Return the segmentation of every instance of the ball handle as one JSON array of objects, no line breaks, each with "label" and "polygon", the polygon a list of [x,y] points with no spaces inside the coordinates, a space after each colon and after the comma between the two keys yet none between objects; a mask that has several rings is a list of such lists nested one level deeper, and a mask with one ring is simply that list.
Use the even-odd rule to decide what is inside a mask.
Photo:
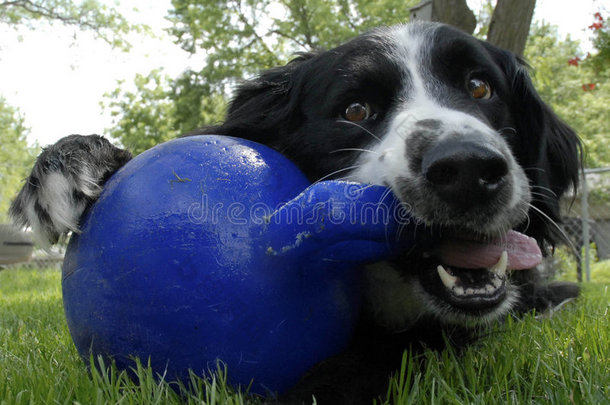
[{"label": "ball handle", "polygon": [[386,187],[341,181],[324,181],[313,184],[302,193],[271,214],[267,219],[265,244],[261,247],[270,255],[288,258],[302,257],[311,260],[312,255],[322,260],[329,260],[341,262],[371,262],[387,259],[399,252],[400,248],[412,244],[417,225],[407,210]]}]

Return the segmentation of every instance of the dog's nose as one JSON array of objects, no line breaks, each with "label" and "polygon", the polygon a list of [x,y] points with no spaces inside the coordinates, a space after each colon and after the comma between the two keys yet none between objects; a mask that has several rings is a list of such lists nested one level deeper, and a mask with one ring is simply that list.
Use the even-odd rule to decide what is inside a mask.
[{"label": "dog's nose", "polygon": [[490,147],[477,143],[452,140],[442,142],[434,147],[425,154],[422,161],[422,174],[440,197],[450,204],[459,206],[465,209],[488,202],[497,196],[507,185],[508,163],[501,153]]}]

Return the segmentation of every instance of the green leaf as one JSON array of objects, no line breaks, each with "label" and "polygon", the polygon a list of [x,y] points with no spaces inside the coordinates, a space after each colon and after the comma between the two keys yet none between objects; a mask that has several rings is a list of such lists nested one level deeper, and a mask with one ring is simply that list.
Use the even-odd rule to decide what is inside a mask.
[{"label": "green leaf", "polygon": [[8,221],[8,208],[10,203],[17,193],[33,164],[37,148],[28,146],[26,137],[30,130],[25,126],[24,121],[18,110],[8,105],[3,98],[0,97],[0,145],[3,145],[0,149],[0,222],[4,222]]}]

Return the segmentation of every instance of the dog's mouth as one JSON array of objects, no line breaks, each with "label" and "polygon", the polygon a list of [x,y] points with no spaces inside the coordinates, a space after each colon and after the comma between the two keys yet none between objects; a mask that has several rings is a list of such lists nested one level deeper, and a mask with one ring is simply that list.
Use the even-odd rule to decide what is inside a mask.
[{"label": "dog's mouth", "polygon": [[469,238],[462,235],[447,237],[441,240],[436,248],[424,254],[427,265],[422,267],[423,271],[419,275],[422,286],[426,292],[441,300],[452,307],[466,313],[479,314],[491,311],[507,299],[507,281],[509,272],[532,268],[541,263],[542,257],[539,246],[534,239],[516,231],[510,231],[500,238],[492,239],[481,239]]},{"label": "dog's mouth", "polygon": [[467,269],[447,267],[440,265],[437,266],[437,273],[442,285],[440,290],[436,289],[435,294],[438,295],[453,306],[466,310],[481,310],[498,304],[505,298],[506,292],[505,284],[506,278],[506,256],[504,253],[495,266],[488,269]]}]

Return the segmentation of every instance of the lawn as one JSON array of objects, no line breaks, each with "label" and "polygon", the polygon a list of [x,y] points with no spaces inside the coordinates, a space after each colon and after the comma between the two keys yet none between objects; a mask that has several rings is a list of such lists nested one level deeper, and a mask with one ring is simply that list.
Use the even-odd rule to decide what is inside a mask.
[{"label": "lawn", "polygon": [[[403,358],[403,368],[391,382],[388,389],[391,404],[490,404],[503,403],[610,404],[610,330],[609,313],[610,297],[609,284],[599,283],[585,284],[582,297],[551,316],[529,316],[522,320],[509,319],[459,356],[450,350],[412,355],[407,352]],[[103,373],[88,370],[72,344],[64,318],[61,300],[61,273],[55,270],[39,270],[12,269],[0,271],[0,404],[166,404],[177,403],[236,404],[258,402],[227,388],[222,371],[209,381],[193,376],[189,389],[174,382],[157,381],[146,366],[136,365],[139,384],[132,382],[125,373],[112,368]]]}]

